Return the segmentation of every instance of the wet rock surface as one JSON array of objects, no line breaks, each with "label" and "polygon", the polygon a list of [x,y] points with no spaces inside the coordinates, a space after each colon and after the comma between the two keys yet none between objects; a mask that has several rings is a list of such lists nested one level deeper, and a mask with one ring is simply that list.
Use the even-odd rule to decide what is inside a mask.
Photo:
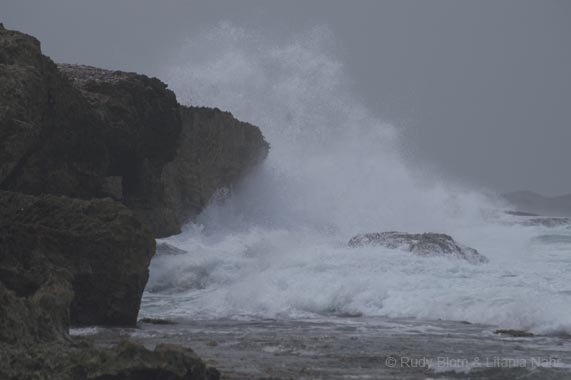
[{"label": "wet rock surface", "polygon": [[404,250],[419,256],[444,256],[462,259],[474,264],[488,262],[487,258],[479,253],[477,250],[463,245],[457,242],[450,236],[445,234],[433,233],[414,234],[392,231],[387,232],[358,234],[349,240],[348,245],[354,248],[368,246],[374,246]]},{"label": "wet rock surface", "polygon": [[91,342],[79,339],[75,339],[71,344],[47,343],[26,347],[13,348],[0,344],[0,355],[3,359],[0,365],[0,378],[14,380],[140,380],[148,379],[183,380],[216,380],[220,377],[217,370],[206,365],[191,349],[169,344],[158,344],[153,351],[146,349],[143,345],[127,341],[123,341],[111,348],[97,348]]}]

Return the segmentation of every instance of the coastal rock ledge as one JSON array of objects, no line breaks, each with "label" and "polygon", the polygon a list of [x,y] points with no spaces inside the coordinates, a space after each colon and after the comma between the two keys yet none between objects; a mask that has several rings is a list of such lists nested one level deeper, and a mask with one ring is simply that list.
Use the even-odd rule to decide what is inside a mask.
[{"label": "coastal rock ledge", "polygon": [[105,70],[79,65],[57,65],[42,53],[39,40],[26,34],[6,29],[0,25],[0,379],[37,380],[132,380],[136,379],[213,380],[220,378],[218,371],[209,367],[188,348],[159,344],[153,352],[129,341],[114,348],[97,348],[82,339],[68,335],[70,326],[136,326],[142,294],[148,279],[150,261],[155,253],[155,238],[179,233],[182,224],[202,211],[219,188],[230,187],[267,155],[269,147],[258,127],[236,120],[231,114],[214,108],[188,107],[178,104],[174,93],[160,80],[139,74]]},{"label": "coastal rock ledge", "polygon": [[179,104],[174,93],[161,80],[136,73],[107,70],[82,65],[56,64],[41,52],[39,40],[25,34],[0,27],[0,189],[31,194],[52,194],[84,199],[109,197],[127,206],[150,230],[155,238],[178,234],[183,224],[200,213],[218,189],[231,186],[264,159],[270,147],[257,127],[235,119],[230,113],[214,108],[184,106]]},{"label": "coastal rock ledge", "polygon": [[431,233],[415,234],[392,231],[388,232],[359,234],[350,239],[348,245],[354,248],[368,246],[374,246],[407,251],[419,256],[441,256],[452,257],[462,259],[474,264],[484,263],[488,261],[486,257],[480,254],[476,249],[465,246],[457,242],[449,235],[437,233]]}]

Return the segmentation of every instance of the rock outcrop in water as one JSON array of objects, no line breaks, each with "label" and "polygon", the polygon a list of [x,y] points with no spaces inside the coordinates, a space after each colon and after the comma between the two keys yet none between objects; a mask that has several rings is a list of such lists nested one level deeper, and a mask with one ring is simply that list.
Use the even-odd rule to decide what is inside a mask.
[{"label": "rock outcrop in water", "polygon": [[518,211],[524,211],[547,216],[558,217],[571,217],[571,194],[560,196],[550,197],[528,191],[518,191],[504,194],[500,196],[518,209]]},{"label": "rock outcrop in water", "polygon": [[398,249],[408,251],[419,256],[445,256],[463,259],[473,264],[484,263],[488,261],[486,257],[482,255],[475,249],[459,244],[450,236],[445,234],[433,233],[414,234],[391,231],[389,232],[358,234],[349,240],[348,244],[351,247],[376,246],[392,249]]},{"label": "rock outcrop in water", "polygon": [[177,233],[184,221],[200,212],[218,188],[230,186],[267,155],[269,147],[258,129],[216,109],[185,107],[178,104],[174,94],[159,80],[141,75],[74,65],[57,65],[41,53],[39,42],[34,37],[5,29],[0,23],[0,359],[0,378],[35,379],[215,379],[220,376],[187,349],[162,346],[151,352],[140,346],[125,344],[113,349],[99,349],[70,338],[68,331],[70,325],[93,325],[134,326],[148,275],[148,265],[155,251],[154,237]]}]

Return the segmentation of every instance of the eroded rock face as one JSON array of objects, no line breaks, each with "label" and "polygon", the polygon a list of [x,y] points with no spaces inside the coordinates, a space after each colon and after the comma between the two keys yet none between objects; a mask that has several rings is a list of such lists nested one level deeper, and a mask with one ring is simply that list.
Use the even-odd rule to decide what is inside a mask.
[{"label": "eroded rock face", "polygon": [[181,113],[183,124],[182,135],[175,159],[166,166],[162,174],[162,181],[165,186],[165,204],[174,214],[178,222],[182,223],[199,214],[206,205],[216,190],[232,185],[250,169],[263,160],[268,154],[269,146],[258,128],[250,124],[236,120],[231,114],[215,108],[195,107],[181,107]]},{"label": "eroded rock face", "polygon": [[[4,296],[14,308],[24,310],[24,315],[37,316],[39,324],[52,324],[56,333],[66,329],[69,322],[74,325],[135,325],[137,318],[142,293],[148,278],[148,267],[155,250],[155,242],[148,230],[126,207],[109,199],[100,199],[88,201],[48,195],[36,196],[0,191],[0,281]],[[35,331],[34,323],[27,323],[33,336],[41,334],[42,326]],[[67,291],[72,292],[73,298],[67,296]],[[19,324],[15,316],[14,325]],[[23,313],[15,311],[16,316]],[[50,323],[43,322],[52,319]]]},{"label": "eroded rock face", "polygon": [[199,213],[217,189],[231,185],[243,174],[267,155],[268,146],[258,128],[234,119],[231,114],[215,109],[179,106],[174,95],[161,80],[138,74],[106,70],[80,65],[55,64],[41,53],[39,42],[31,36],[0,28],[0,189],[35,194],[47,193],[87,199],[109,197],[124,203],[142,221],[147,224],[156,238],[178,233],[183,222]]},{"label": "eroded rock face", "polygon": [[[157,79],[134,73],[107,70],[81,65],[58,64],[59,68],[83,94],[100,117],[103,125],[102,136],[110,156],[110,162],[106,175],[121,181],[120,192],[109,189],[110,178],[106,180],[105,187],[109,195],[121,201],[147,223],[156,236],[163,236],[178,232],[179,226],[173,214],[165,210],[165,198],[161,175],[164,166],[174,159],[181,132],[181,123],[178,103],[173,92],[167,89],[166,85]],[[114,189],[119,187],[116,183]]]},{"label": "eroded rock face", "polygon": [[103,186],[104,193],[122,202],[150,227],[157,238],[179,233],[181,224],[200,212],[217,189],[231,185],[250,168],[265,158],[269,147],[258,128],[249,124],[238,121],[229,113],[209,108],[179,106],[173,93],[160,80],[139,74],[105,70],[87,66],[60,64],[59,68],[70,78],[103,120],[102,134],[110,156],[110,164]]},{"label": "eroded rock face", "polygon": [[56,66],[49,58],[41,54],[40,43],[33,37],[0,27],[0,189],[37,194],[50,193],[90,199],[98,193],[108,162],[107,152],[100,137],[101,121],[78,91],[61,75]]},{"label": "eroded rock face", "polygon": [[488,262],[487,258],[474,249],[457,243],[451,236],[445,234],[433,233],[414,234],[392,231],[388,232],[359,234],[350,239],[348,245],[351,247],[378,246],[393,249],[398,249],[408,251],[420,256],[448,256],[463,259],[474,264]]}]

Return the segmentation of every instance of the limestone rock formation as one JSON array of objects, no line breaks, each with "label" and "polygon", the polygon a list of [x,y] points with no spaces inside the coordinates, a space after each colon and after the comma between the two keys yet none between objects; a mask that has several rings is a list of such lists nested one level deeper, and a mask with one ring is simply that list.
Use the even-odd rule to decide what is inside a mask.
[{"label": "limestone rock formation", "polygon": [[[155,241],[143,224],[124,206],[109,199],[83,200],[47,195],[36,196],[0,191],[0,282],[4,289],[12,291],[14,296],[30,300],[33,306],[35,300],[47,287],[61,294],[70,289],[73,293],[69,307],[70,322],[74,325],[135,325],[137,318],[141,297],[148,278],[148,267],[155,250]],[[46,301],[45,306],[50,307],[61,304],[62,308],[58,313],[63,313],[67,297],[55,297],[57,302],[52,304]]]},{"label": "limestone rock formation", "polygon": [[175,159],[166,166],[162,174],[162,182],[165,186],[165,205],[172,212],[179,223],[184,222],[196,215],[205,207],[212,196],[218,189],[231,186],[250,169],[266,157],[269,147],[258,128],[250,124],[236,120],[230,113],[206,107],[181,107],[182,125],[182,135]]},{"label": "limestone rock formation", "polygon": [[136,213],[152,229],[156,236],[164,236],[178,232],[180,225],[165,204],[164,186],[161,181],[163,167],[174,159],[181,133],[181,124],[179,106],[173,92],[167,89],[166,85],[157,79],[138,74],[107,70],[81,65],[59,64],[59,68],[81,92],[99,116],[102,122],[101,132],[103,141],[109,152],[110,162],[107,169],[103,192],[122,202]]},{"label": "limestone rock formation", "polygon": [[269,147],[258,128],[237,120],[229,113],[212,108],[179,106],[173,93],[159,80],[139,74],[105,70],[81,65],[59,64],[60,70],[69,77],[101,117],[103,123],[102,132],[105,144],[109,151],[110,163],[103,186],[103,192],[121,201],[138,215],[151,229],[156,237],[162,237],[178,233],[182,224],[202,210],[216,190],[232,185],[248,170],[266,157]]},{"label": "limestone rock formation", "polygon": [[182,224],[189,218],[198,214],[218,188],[232,185],[243,174],[267,155],[268,146],[258,128],[235,120],[231,114],[215,109],[179,106],[174,94],[158,79],[139,74],[106,70],[80,65],[55,64],[41,53],[39,41],[30,36],[0,27],[0,163],[0,189],[35,194],[47,193],[86,199],[108,197],[122,202],[147,224],[156,238],[179,233]]},{"label": "limestone rock formation", "polygon": [[414,234],[392,231],[388,232],[359,234],[350,239],[348,245],[351,247],[378,246],[393,249],[399,249],[411,252],[416,255],[421,256],[448,256],[463,259],[474,264],[488,262],[487,258],[474,249],[458,243],[450,236],[445,234],[433,233]]},{"label": "limestone rock formation", "polygon": [[79,197],[92,197],[97,193],[107,166],[107,152],[100,138],[101,123],[87,102],[60,73],[54,63],[41,53],[39,42],[33,37],[0,27],[0,189],[33,193],[51,193]]},{"label": "limestone rock formation", "polygon": [[209,368],[189,350],[173,346],[159,346],[152,352],[128,342],[113,349],[99,349],[79,343],[68,335],[69,325],[135,326],[143,291],[147,281],[149,264],[155,250],[154,238],[178,233],[182,223],[200,212],[218,188],[231,186],[248,170],[264,158],[269,148],[259,129],[217,109],[182,107],[164,83],[142,75],[75,65],[57,65],[41,53],[40,44],[34,37],[5,29],[0,23],[0,359],[0,378],[17,379],[168,379],[205,380],[219,378],[218,371]]}]

